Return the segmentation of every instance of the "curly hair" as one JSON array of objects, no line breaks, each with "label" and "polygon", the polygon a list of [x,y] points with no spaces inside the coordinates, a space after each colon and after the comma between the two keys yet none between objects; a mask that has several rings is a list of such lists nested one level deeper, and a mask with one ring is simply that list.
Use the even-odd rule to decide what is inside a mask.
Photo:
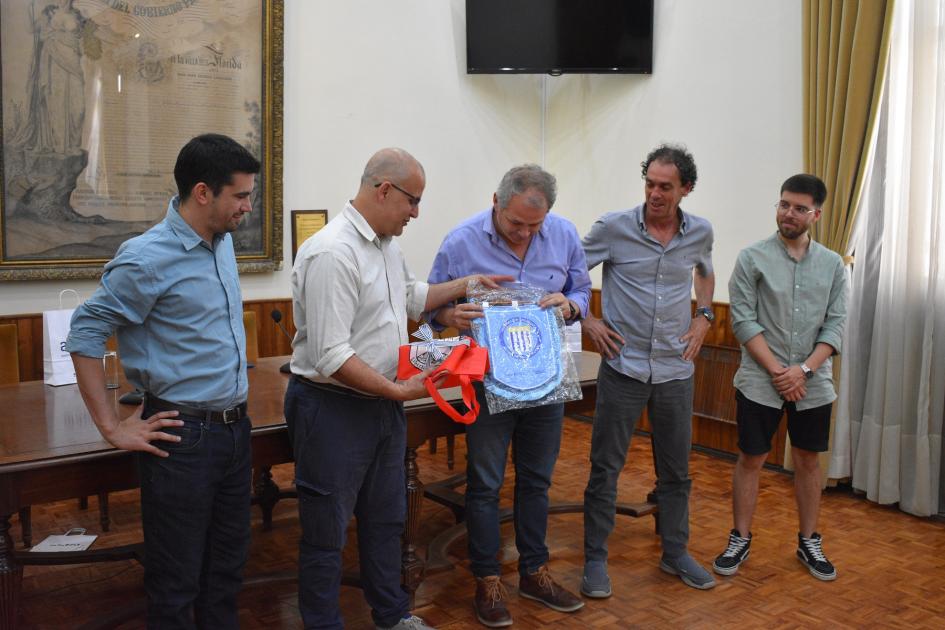
[{"label": "curly hair", "polygon": [[673,164],[677,167],[682,185],[695,187],[697,179],[697,169],[692,154],[688,152],[684,146],[672,144],[663,144],[650,152],[645,161],[641,163],[643,177],[645,178],[650,164],[655,161],[662,163]]}]

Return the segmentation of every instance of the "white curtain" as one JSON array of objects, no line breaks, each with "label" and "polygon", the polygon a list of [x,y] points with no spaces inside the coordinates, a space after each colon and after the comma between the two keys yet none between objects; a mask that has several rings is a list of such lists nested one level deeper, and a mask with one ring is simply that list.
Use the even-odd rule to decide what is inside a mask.
[{"label": "white curtain", "polygon": [[871,178],[865,191],[852,244],[856,258],[844,350],[843,368],[834,450],[830,468],[830,477],[852,476],[854,488],[865,491],[868,498],[883,504],[899,503],[900,509],[924,517],[945,509],[939,505],[941,478],[943,408],[945,404],[945,0],[900,0],[895,3],[889,63],[881,123],[878,127]]}]

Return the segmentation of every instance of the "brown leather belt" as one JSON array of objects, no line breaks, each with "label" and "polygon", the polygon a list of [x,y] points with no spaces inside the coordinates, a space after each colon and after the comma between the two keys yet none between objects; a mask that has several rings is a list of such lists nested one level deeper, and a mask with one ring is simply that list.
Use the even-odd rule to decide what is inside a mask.
[{"label": "brown leather belt", "polygon": [[149,393],[145,393],[145,407],[159,411],[177,411],[184,416],[202,418],[208,421],[225,424],[230,424],[248,418],[246,401],[233,407],[222,410],[212,410],[200,409],[163,400]]}]

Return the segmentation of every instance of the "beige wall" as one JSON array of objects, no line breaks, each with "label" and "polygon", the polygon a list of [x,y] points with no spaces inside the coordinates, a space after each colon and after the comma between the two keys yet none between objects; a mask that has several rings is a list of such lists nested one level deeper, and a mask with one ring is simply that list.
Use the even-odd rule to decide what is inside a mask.
[{"label": "beige wall", "polygon": [[[559,177],[560,196],[555,211],[574,221],[582,234],[602,212],[628,207],[643,200],[638,164],[650,147],[664,140],[685,142],[698,160],[701,180],[684,208],[710,218],[716,229],[717,300],[728,300],[725,287],[737,250],[773,230],[773,205],[782,179],[801,169],[801,3],[790,0],[660,0],[656,1],[654,75],[560,77],[465,75],[464,0],[347,0],[341,2],[286,0],[284,206],[286,217],[285,251],[289,257],[289,210],[327,208],[332,218],[355,192],[363,162],[378,147],[399,144],[423,161],[429,177],[419,220],[409,225],[401,243],[417,276],[425,277],[444,232],[471,213],[487,207],[499,178],[509,166],[525,161],[542,162]],[[35,312],[55,307],[59,288],[76,288],[85,298],[94,290],[95,282],[0,282],[0,314]],[[278,273],[242,276],[245,299],[289,296],[288,269]]]}]

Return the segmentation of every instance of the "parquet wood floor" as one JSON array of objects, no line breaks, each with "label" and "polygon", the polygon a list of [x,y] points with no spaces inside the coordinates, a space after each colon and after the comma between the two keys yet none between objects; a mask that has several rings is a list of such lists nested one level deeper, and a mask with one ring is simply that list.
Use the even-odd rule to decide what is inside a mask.
[{"label": "parquet wood floor", "polygon": [[[827,553],[838,568],[839,578],[830,584],[813,579],[794,557],[797,529],[790,476],[764,470],[751,556],[735,577],[719,578],[716,589],[698,592],[658,569],[659,545],[650,517],[635,520],[621,517],[610,541],[610,567],[615,596],[607,600],[588,600],[584,609],[574,614],[557,613],[517,595],[516,555],[511,524],[504,526],[503,574],[510,591],[514,628],[770,628],[831,627],[942,628],[945,624],[945,525],[875,505],[844,491],[827,492],[823,501],[821,523]],[[58,567],[26,567],[20,617],[22,628],[74,628],[143,597],[140,566],[130,562]],[[723,549],[730,526],[730,461],[694,452],[692,456],[691,553],[707,565]],[[474,588],[463,541],[452,548],[456,569],[427,578],[418,593],[416,611],[437,627],[452,630],[479,628],[470,606]],[[298,527],[294,500],[277,505],[272,532],[262,532],[258,512],[254,512],[252,557],[247,568],[247,577],[295,573]],[[240,612],[243,628],[299,628],[295,582],[286,580],[265,585],[247,584],[240,598]],[[555,472],[552,500],[580,502],[587,477],[590,425],[571,420],[565,424],[562,452]],[[582,517],[576,514],[551,516],[548,537],[552,570],[559,581],[576,591],[582,568]],[[75,500],[33,508],[34,540],[78,525],[98,532],[98,513],[94,498],[88,511],[78,512]],[[120,544],[140,540],[138,494],[133,491],[111,495],[112,531],[101,535],[97,545]],[[639,501],[651,487],[653,478],[649,439],[636,436],[621,482],[621,499]],[[359,589],[342,588],[342,603],[348,627],[357,630],[374,627]],[[453,523],[450,511],[426,500],[423,510],[421,541],[425,541]],[[442,447],[436,456],[421,450],[421,478],[427,482],[451,476]],[[353,528],[344,560],[347,568],[357,567]],[[281,486],[291,482],[291,465],[273,471]],[[457,467],[464,461],[465,444],[462,437],[456,440]],[[142,616],[120,626],[127,629],[144,627]],[[510,478],[503,494],[503,505],[511,505]]]}]

